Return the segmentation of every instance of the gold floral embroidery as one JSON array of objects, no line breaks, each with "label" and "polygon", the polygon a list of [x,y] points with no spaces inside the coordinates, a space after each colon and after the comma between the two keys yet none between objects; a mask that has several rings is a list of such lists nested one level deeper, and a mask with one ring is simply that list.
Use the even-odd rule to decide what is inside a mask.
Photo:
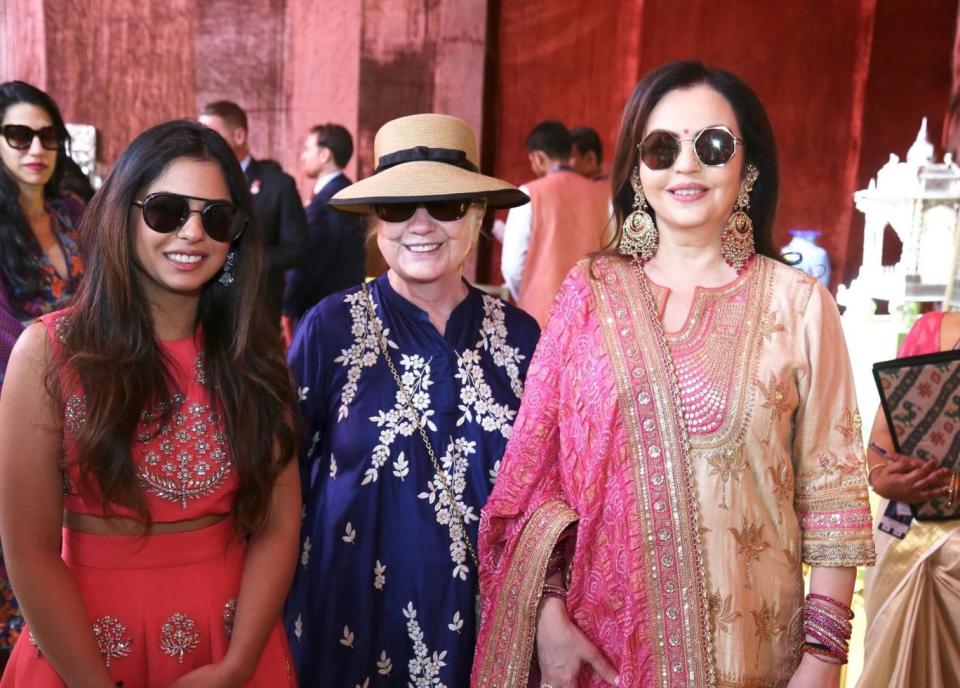
[{"label": "gold floral embroidery", "polygon": [[741,476],[746,468],[746,462],[743,452],[743,444],[735,448],[728,447],[712,453],[706,458],[711,467],[709,475],[719,475],[721,483],[721,500],[718,506],[724,509],[728,509],[726,502],[726,490],[727,484],[731,479],[740,483]]},{"label": "gold floral embroidery", "polygon": [[792,472],[789,465],[785,462],[781,462],[778,468],[768,467],[774,487],[773,494],[777,504],[778,514],[777,524],[783,524],[782,509],[781,503],[791,503],[793,495],[793,483]]},{"label": "gold floral embroidery", "polygon": [[834,428],[841,433],[845,446],[857,446],[862,439],[861,431],[862,425],[862,421],[859,413],[855,411],[845,410],[840,421]]},{"label": "gold floral embroidery", "polygon": [[763,601],[760,610],[752,610],[752,615],[756,624],[755,635],[758,639],[757,652],[755,658],[755,669],[759,664],[759,655],[763,642],[771,643],[773,639],[785,630],[785,626],[778,623],[779,614],[775,603],[773,604]]},{"label": "gold floral embroidery", "polygon": [[732,593],[722,597],[718,588],[714,593],[710,594],[708,600],[711,624],[714,636],[719,632],[730,633],[729,625],[742,616],[740,612],[732,610]]},{"label": "gold floral embroidery", "polygon": [[800,476],[802,480],[813,480],[825,476],[832,481],[845,476],[855,475],[862,472],[862,460],[850,452],[846,452],[842,457],[835,452],[829,450],[818,455],[815,461],[820,470],[820,475],[806,471]]},{"label": "gold floral embroidery", "polygon": [[752,581],[750,573],[750,566],[752,562],[758,561],[763,550],[771,545],[763,537],[763,526],[756,523],[748,523],[744,516],[740,530],[733,527],[728,529],[734,536],[737,542],[737,554],[744,556],[745,585],[746,589],[752,589]]},{"label": "gold floral embroidery", "polygon": [[764,385],[761,381],[757,380],[756,384],[765,400],[761,408],[771,408],[771,414],[773,422],[779,422],[783,414],[788,408],[787,395],[785,387],[782,382],[778,382],[772,373],[768,385]]},{"label": "gold floral embroidery", "polygon": [[777,322],[779,314],[767,312],[761,319],[760,332],[763,338],[768,342],[772,340],[774,334],[781,332],[785,332],[785,328],[783,324]]},{"label": "gold floral embroidery", "polygon": [[787,562],[792,569],[796,569],[799,563],[798,558],[796,554],[793,550],[786,548],[781,548]]}]

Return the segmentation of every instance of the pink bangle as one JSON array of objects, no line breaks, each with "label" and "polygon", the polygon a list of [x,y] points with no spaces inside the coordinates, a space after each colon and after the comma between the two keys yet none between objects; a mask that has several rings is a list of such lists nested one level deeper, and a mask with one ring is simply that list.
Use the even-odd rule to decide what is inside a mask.
[{"label": "pink bangle", "polygon": [[829,604],[844,614],[849,621],[855,618],[855,614],[849,606],[831,597],[815,593],[809,593],[807,596],[807,600],[808,604],[812,600],[818,600]]}]

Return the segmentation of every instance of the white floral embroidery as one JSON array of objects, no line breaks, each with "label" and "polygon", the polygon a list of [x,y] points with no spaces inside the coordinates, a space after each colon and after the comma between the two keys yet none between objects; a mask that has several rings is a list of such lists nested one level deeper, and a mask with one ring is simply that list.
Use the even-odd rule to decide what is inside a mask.
[{"label": "white floral embroidery", "polygon": [[320,441],[320,432],[316,431],[313,436],[310,448],[307,454],[307,458],[312,458],[317,447]]},{"label": "white floral embroidery", "polygon": [[401,451],[393,464],[393,475],[401,479],[401,482],[409,473],[409,464],[404,455],[404,452]]},{"label": "white floral embroidery", "polygon": [[301,639],[303,631],[303,627],[302,614],[298,614],[294,624],[294,634],[298,641],[298,643]]},{"label": "white floral embroidery", "polygon": [[439,679],[440,669],[447,665],[444,661],[447,651],[435,652],[431,654],[424,642],[424,635],[416,619],[417,613],[411,600],[403,611],[404,616],[408,619],[407,624],[408,635],[413,644],[414,657],[408,662],[409,679],[408,685],[412,688],[447,688]]},{"label": "white floral embroidery", "polygon": [[[435,412],[430,406],[431,401],[428,389],[432,386],[430,361],[418,355],[410,355],[402,354],[400,360],[400,364],[404,371],[400,378],[412,399],[415,412],[410,407],[402,390],[396,389],[394,408],[386,412],[381,410],[369,419],[380,429],[379,442],[373,449],[370,466],[366,471],[361,484],[365,485],[378,480],[380,470],[390,457],[390,448],[398,436],[411,437],[416,431],[416,420],[425,428],[435,432],[437,428],[431,419]],[[419,414],[419,418],[413,414]]]},{"label": "white floral embroidery", "polygon": [[301,559],[301,564],[303,568],[307,567],[309,562],[310,552],[312,548],[312,544],[309,536],[305,538],[303,545]]},{"label": "white floral embroidery", "polygon": [[490,353],[495,365],[505,369],[510,380],[511,388],[518,400],[523,396],[523,383],[520,378],[519,365],[527,357],[519,353],[519,348],[507,344],[507,332],[505,320],[504,302],[497,298],[485,294],[483,298],[485,315],[481,327],[481,340],[478,345]]},{"label": "white floral embroidery", "polygon": [[454,615],[452,621],[448,626],[449,630],[460,633],[464,623],[458,610]]},{"label": "white floral embroidery", "polygon": [[356,538],[357,532],[353,527],[351,522],[347,522],[345,529],[345,535],[341,537],[343,541],[347,543],[353,544]]},{"label": "white floral embroidery", "polygon": [[501,460],[498,459],[494,464],[492,468],[488,472],[489,479],[491,484],[495,484],[499,476],[500,469],[501,465]]},{"label": "white floral embroidery", "polygon": [[376,589],[382,591],[385,585],[386,579],[385,574],[387,566],[376,559],[374,570],[375,575],[373,584]]},{"label": "white floral embroidery", "polygon": [[331,479],[336,479],[337,473],[338,468],[337,463],[333,454],[331,454],[329,476],[330,474]]},{"label": "white floral embroidery", "polygon": [[486,349],[496,366],[505,370],[510,381],[511,387],[518,401],[522,395],[523,387],[519,372],[519,365],[526,357],[519,353],[519,348],[508,345],[503,302],[486,294],[483,298],[485,316],[482,322],[479,340],[474,349],[458,354],[458,371],[455,377],[461,382],[458,426],[468,422],[475,422],[488,432],[500,432],[503,437],[509,439],[516,410],[507,405],[496,402],[491,388],[485,379],[481,352]]},{"label": "white floral embroidery", "polygon": [[[341,402],[338,412],[338,423],[348,416],[350,405],[356,396],[358,383],[363,369],[375,365],[379,357],[380,346],[374,328],[369,325],[369,315],[366,297],[363,289],[345,295],[344,301],[350,304],[350,312],[352,320],[351,333],[354,338],[354,344],[347,349],[343,349],[340,355],[333,360],[348,368],[347,381],[341,392]],[[389,328],[382,328],[384,338],[390,348],[397,349],[397,345],[389,337]],[[374,309],[379,307],[374,303]]]},{"label": "white floral embroidery", "polygon": [[[476,453],[476,442],[458,438],[448,443],[445,454],[439,459],[444,473],[443,477],[435,475],[433,480],[427,482],[427,491],[418,494],[418,498],[427,500],[435,506],[437,524],[449,526],[450,534],[450,553],[454,566],[452,576],[466,581],[469,570],[467,563],[466,525],[479,519],[472,506],[468,506],[462,498],[466,485],[466,474],[469,463],[468,456]],[[444,486],[444,480],[453,493],[457,505],[451,505],[448,491]]]},{"label": "white floral embroidery", "polygon": [[392,662],[385,650],[383,650],[377,663],[378,672],[382,675],[389,676],[392,671]]},{"label": "white floral embroidery", "polygon": [[308,393],[310,389],[309,386],[302,386],[297,388],[298,401],[302,402],[306,401]]},{"label": "white floral embroidery", "polygon": [[355,639],[355,635],[346,624],[343,629],[343,634],[339,641],[342,646],[353,648],[353,644]]}]

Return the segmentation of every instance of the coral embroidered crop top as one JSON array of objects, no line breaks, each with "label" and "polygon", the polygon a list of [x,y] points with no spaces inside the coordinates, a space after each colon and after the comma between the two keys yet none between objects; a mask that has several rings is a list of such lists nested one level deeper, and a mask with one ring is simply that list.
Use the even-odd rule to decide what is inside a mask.
[{"label": "coral embroidered crop top", "polygon": [[[223,420],[213,407],[205,383],[202,353],[198,348],[196,336],[176,341],[158,341],[160,348],[173,364],[174,393],[172,397],[145,410],[134,434],[132,453],[140,483],[145,492],[148,508],[155,522],[190,520],[213,514],[229,513],[232,508],[239,482],[226,439]],[[136,513],[115,504],[107,512],[97,485],[81,481],[74,434],[86,420],[85,400],[81,390],[67,387],[67,377],[61,373],[66,399],[64,414],[64,508],[71,511],[102,517],[108,514],[136,519]],[[70,310],[62,310],[41,317],[53,347],[57,347],[61,341],[58,332]]]}]

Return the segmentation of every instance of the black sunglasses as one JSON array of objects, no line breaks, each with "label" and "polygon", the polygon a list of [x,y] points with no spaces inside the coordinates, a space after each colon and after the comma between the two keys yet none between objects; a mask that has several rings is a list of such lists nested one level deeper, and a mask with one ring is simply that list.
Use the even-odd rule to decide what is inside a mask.
[{"label": "black sunglasses", "polygon": [[661,170],[670,168],[679,156],[682,143],[688,141],[692,142],[695,156],[701,165],[717,167],[727,164],[735,155],[738,143],[743,144],[742,140],[736,137],[730,129],[722,125],[703,128],[690,139],[682,139],[675,133],[664,130],[655,130],[649,133],[639,145],[640,160],[651,170]]},{"label": "black sunglasses", "polygon": [[60,150],[60,141],[56,130],[52,125],[43,127],[37,130],[25,125],[11,124],[2,126],[2,134],[8,145],[12,148],[19,150],[29,149],[35,137],[39,138],[42,147],[47,150]]},{"label": "black sunglasses", "polygon": [[[204,231],[212,239],[219,242],[231,242],[238,238],[244,229],[246,222],[243,212],[234,204],[224,200],[212,200],[166,192],[156,192],[150,194],[141,201],[134,201],[133,204],[142,208],[144,222],[154,231],[165,234],[174,232],[183,227],[192,213],[199,213]],[[190,208],[188,200],[206,201],[200,210]]]},{"label": "black sunglasses", "polygon": [[448,222],[458,220],[464,217],[473,201],[469,199],[455,199],[435,201],[399,203],[373,203],[373,209],[378,218],[386,222],[397,223],[409,220],[420,206],[424,207],[432,218],[439,221]]}]

